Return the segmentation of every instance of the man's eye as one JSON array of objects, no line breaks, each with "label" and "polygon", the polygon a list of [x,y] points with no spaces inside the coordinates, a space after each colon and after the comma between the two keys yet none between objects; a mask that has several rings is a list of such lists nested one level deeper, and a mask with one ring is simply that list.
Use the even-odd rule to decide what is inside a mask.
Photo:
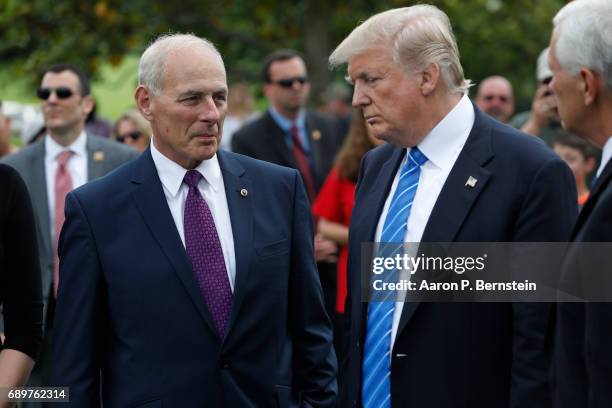
[{"label": "man's eye", "polygon": [[219,101],[224,102],[227,100],[227,96],[224,94],[217,94],[219,95],[215,95],[215,100]]},{"label": "man's eye", "polygon": [[374,84],[380,79],[377,77],[365,77],[365,82],[370,85]]},{"label": "man's eye", "polygon": [[191,95],[193,96],[183,97],[185,98],[181,99],[181,102],[186,102],[191,103],[196,102],[199,100],[199,96],[195,95]]}]

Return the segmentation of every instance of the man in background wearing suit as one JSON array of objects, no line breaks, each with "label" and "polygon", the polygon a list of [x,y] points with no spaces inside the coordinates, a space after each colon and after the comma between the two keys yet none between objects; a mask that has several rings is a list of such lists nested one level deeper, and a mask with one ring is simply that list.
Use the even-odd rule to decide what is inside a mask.
[{"label": "man in background wearing suit", "polygon": [[69,387],[72,407],[99,407],[101,396],[104,407],[269,407],[331,407],[335,406],[337,362],[332,345],[331,325],[325,310],[313,255],[312,225],[307,196],[297,171],[218,149],[228,98],[225,68],[220,54],[210,42],[192,35],[177,34],[160,37],[142,54],[135,98],[139,111],[152,124],[152,143],[140,158],[110,175],[68,194],[66,201],[66,220],[60,242],[61,276],[57,306],[54,383]]},{"label": "man in background wearing suit", "polygon": [[357,186],[356,201],[350,227],[348,272],[349,286],[346,313],[350,326],[349,358],[341,374],[345,379],[340,401],[342,407],[473,407],[506,408],[514,406],[550,407],[551,398],[548,380],[552,310],[549,304],[403,302],[399,301],[369,302],[362,298],[361,272],[370,265],[361,256],[362,242],[470,242],[567,241],[577,212],[573,177],[568,167],[542,143],[492,119],[473,106],[465,94],[470,82],[465,80],[450,22],[445,14],[434,6],[421,5],[386,11],[375,15],[356,28],[329,57],[333,67],[348,61],[348,73],[354,85],[353,105],[361,107],[370,133],[388,143],[369,152],[363,160]]},{"label": "man in background wearing suit", "polygon": [[51,335],[53,324],[53,314],[59,267],[57,253],[57,243],[64,218],[64,198],[69,191],[106,174],[118,166],[136,157],[138,153],[133,149],[85,132],[84,127],[86,118],[93,106],[89,80],[78,67],[68,64],[58,64],[47,69],[43,74],[41,84],[36,93],[41,100],[47,134],[42,141],[22,149],[15,154],[4,158],[3,162],[15,168],[24,180],[29,190],[35,213],[45,309],[45,335],[41,355],[30,378],[31,385],[49,385],[51,378]]},{"label": "man in background wearing suit", "polygon": [[[333,165],[335,156],[344,138],[342,123],[339,119],[328,116],[306,108],[310,87],[306,66],[301,56],[293,50],[279,50],[266,57],[262,70],[263,88],[270,105],[269,109],[259,118],[247,124],[235,133],[232,139],[232,151],[258,159],[278,164],[299,170],[305,183],[309,200],[312,203]],[[315,254],[325,295],[328,313],[334,313],[336,288],[335,278],[336,260],[338,248],[335,243],[317,234],[315,238]]]},{"label": "man in background wearing suit", "polygon": [[[549,63],[553,76],[550,86],[557,100],[559,114],[564,128],[603,149],[602,158],[590,196],[582,209],[572,235],[572,240],[576,242],[612,242],[612,113],[612,4],[606,0],[581,0],[566,5],[554,18],[554,27],[549,54]],[[612,303],[591,303],[560,303],[559,308],[556,343],[556,370],[557,376],[556,407],[611,407],[612,401]],[[599,264],[589,269],[580,255],[582,251],[569,251],[561,281],[574,282],[573,278],[595,281],[600,274],[609,275],[612,271],[603,269]],[[606,287],[607,294],[611,292],[612,288]]]}]

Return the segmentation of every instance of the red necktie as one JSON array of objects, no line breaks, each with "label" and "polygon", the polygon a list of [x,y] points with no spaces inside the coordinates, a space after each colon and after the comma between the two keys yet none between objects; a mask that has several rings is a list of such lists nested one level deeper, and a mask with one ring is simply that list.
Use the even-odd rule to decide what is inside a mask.
[{"label": "red necktie", "polygon": [[299,138],[299,131],[297,126],[293,125],[291,128],[291,134],[293,145],[294,154],[298,168],[301,173],[305,183],[310,203],[316,198],[316,192],[313,175],[308,157]]},{"label": "red necktie", "polygon": [[57,169],[55,177],[55,203],[54,232],[55,234],[53,242],[54,260],[53,291],[54,298],[56,297],[59,280],[59,269],[58,246],[59,237],[64,220],[64,206],[66,195],[73,189],[72,179],[67,167],[67,163],[74,153],[71,151],[67,150],[60,153],[57,157]]}]

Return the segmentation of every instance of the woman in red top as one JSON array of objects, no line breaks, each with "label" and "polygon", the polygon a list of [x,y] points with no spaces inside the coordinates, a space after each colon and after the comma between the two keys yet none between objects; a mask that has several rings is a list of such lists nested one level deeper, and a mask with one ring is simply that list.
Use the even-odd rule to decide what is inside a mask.
[{"label": "woman in red top", "polygon": [[337,243],[340,249],[337,265],[337,279],[336,312],[343,315],[347,290],[348,228],[354,203],[355,188],[361,160],[365,153],[382,142],[369,135],[366,129],[361,110],[354,112],[349,132],[343,145],[337,155],[334,166],[321,189],[313,205],[313,215],[319,218],[318,225],[318,233],[324,237]]}]

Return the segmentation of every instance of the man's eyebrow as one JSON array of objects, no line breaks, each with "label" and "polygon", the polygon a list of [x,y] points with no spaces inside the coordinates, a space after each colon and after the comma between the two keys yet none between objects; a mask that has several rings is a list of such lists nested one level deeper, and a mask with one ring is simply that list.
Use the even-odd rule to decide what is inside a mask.
[{"label": "man's eyebrow", "polygon": [[180,92],[178,96],[180,98],[192,96],[201,96],[203,92],[199,91],[191,90],[185,90],[187,91]]}]

